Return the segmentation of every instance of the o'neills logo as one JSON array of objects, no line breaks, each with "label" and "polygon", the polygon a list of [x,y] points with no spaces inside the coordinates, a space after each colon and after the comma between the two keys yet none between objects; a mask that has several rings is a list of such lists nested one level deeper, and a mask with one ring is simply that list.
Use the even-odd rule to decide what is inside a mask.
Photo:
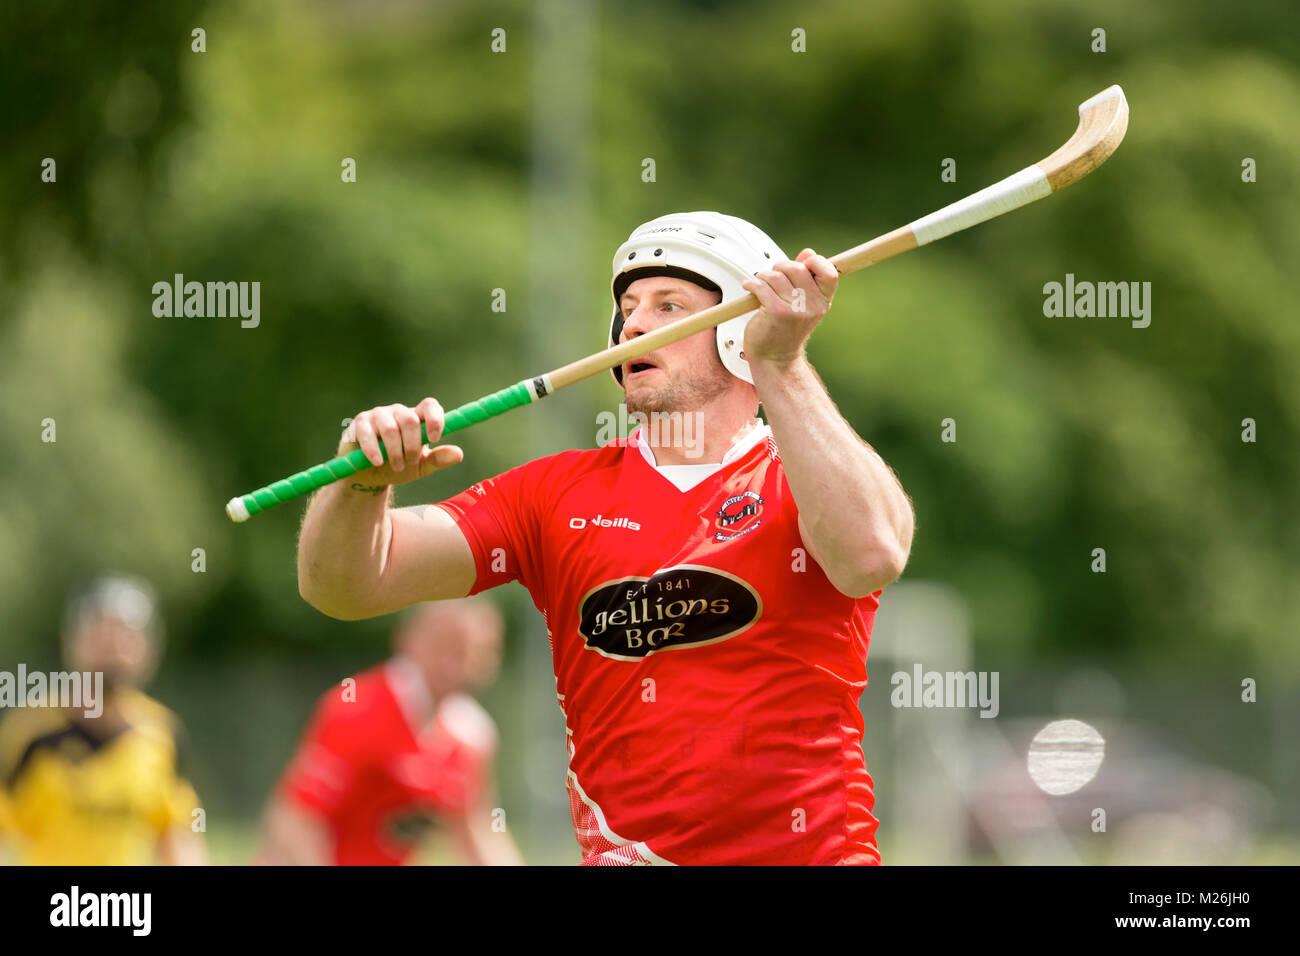
[{"label": "o'neills logo", "polygon": [[715,513],[715,525],[718,529],[713,536],[715,541],[726,540],[737,537],[755,529],[761,522],[763,499],[755,492],[747,491],[726,499],[719,510]]},{"label": "o'neills logo", "polygon": [[761,600],[752,587],[740,579],[717,569],[686,565],[663,570],[650,577],[627,577],[603,584],[586,594],[581,603],[579,631],[588,647],[605,656],[621,660],[636,661],[658,651],[699,646],[723,641],[748,629],[761,615]]}]

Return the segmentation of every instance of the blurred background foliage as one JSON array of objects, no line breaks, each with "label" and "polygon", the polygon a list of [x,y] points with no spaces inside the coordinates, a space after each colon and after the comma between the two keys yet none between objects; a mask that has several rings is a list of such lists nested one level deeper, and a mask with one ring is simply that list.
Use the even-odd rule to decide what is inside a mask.
[{"label": "blurred background foliage", "polygon": [[[1076,104],[1111,83],[1123,84],[1133,111],[1127,141],[1105,168],[1061,196],[846,280],[810,354],[847,418],[895,467],[920,517],[908,577],[947,582],[969,603],[977,666],[1025,675],[1082,662],[1125,676],[1130,712],[1172,727],[1204,724],[1201,755],[1271,787],[1283,802],[1275,826],[1300,827],[1295,763],[1268,758],[1297,721],[1300,422],[1300,237],[1300,12],[1291,2],[1042,4],[1033,0],[935,0],[558,4],[588,24],[542,37],[532,3],[168,2],[11,4],[0,13],[3,152],[0,173],[0,615],[7,622],[0,660],[53,664],[61,605],[72,584],[107,568],[145,574],[164,593],[171,646],[155,691],[191,725],[197,780],[215,819],[255,816],[316,693],[383,654],[390,621],[339,624],[298,598],[293,549],[301,505],[284,507],[237,528],[223,518],[226,499],[331,455],[344,418],[373,405],[434,395],[454,405],[541,370],[527,344],[552,335],[600,347],[607,326],[609,255],[638,222],[677,209],[717,209],[758,222],[793,255],[806,245],[831,255],[966,195],[1048,153],[1074,130]],[[585,309],[538,315],[529,265],[548,225],[534,220],[537,44],[581,43],[588,34],[590,115],[582,143]],[[562,449],[556,404],[516,413],[463,434],[466,464],[400,492],[403,503],[444,498],[533,454]],[[244,330],[236,319],[154,317],[152,285],[179,272],[188,279],[261,282],[261,326]],[[1042,286],[1069,273],[1081,280],[1151,282],[1152,320],[1044,318]],[[517,690],[548,675],[527,672],[518,653],[487,699],[502,723],[507,803],[535,794]],[[619,394],[603,377],[577,388],[588,441]],[[1239,681],[1249,675],[1273,705],[1243,712]],[[538,631],[515,595],[513,649]],[[1030,679],[1003,712],[1036,713]],[[560,752],[542,784],[563,788]],[[57,160],[57,183],[40,181],[42,158]],[[357,183],[339,181],[343,158],[356,159]],[[44,418],[57,420],[57,444],[39,440]],[[490,52],[491,30],[507,30],[507,52]],[[1258,183],[1241,182],[1243,158],[1258,162]],[[1095,547],[1107,549],[1107,573],[1090,572]],[[957,442],[939,441],[944,418],[957,421]],[[806,30],[807,53],[791,52],[792,29]],[[957,182],[940,181],[941,160],[956,160]],[[192,28],[206,30],[206,53],[191,52]],[[1090,50],[1095,27],[1107,30],[1107,53]],[[1258,442],[1242,443],[1242,419],[1257,422]],[[206,573],[190,570],[197,547],[206,549]],[[491,311],[496,288],[507,290],[507,311]],[[643,159],[655,159],[656,182],[642,182]]]}]

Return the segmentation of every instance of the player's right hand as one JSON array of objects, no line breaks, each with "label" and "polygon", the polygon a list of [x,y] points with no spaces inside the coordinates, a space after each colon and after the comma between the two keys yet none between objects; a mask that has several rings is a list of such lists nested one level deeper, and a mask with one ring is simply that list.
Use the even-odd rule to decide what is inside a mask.
[{"label": "player's right hand", "polygon": [[[441,436],[445,421],[443,407],[432,397],[424,399],[414,408],[398,404],[377,407],[358,413],[344,433],[339,449],[340,456],[360,447],[374,468],[363,473],[366,483],[377,485],[396,485],[406,483],[460,462],[464,458],[462,449],[452,444],[425,448],[421,442],[421,423],[425,425],[431,446]],[[381,440],[390,460],[385,464],[380,449]]]}]

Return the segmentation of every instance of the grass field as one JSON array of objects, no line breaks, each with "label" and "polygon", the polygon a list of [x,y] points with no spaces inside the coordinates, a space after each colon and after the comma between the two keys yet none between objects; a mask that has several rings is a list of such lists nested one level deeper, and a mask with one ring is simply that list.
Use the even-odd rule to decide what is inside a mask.
[{"label": "grass field", "polygon": [[[226,866],[246,865],[254,859],[258,844],[256,825],[253,821],[209,829],[207,841],[212,864]],[[566,843],[530,841],[526,838],[517,838],[525,858],[531,865],[572,865],[581,861],[576,843],[570,834]],[[415,865],[430,865],[434,866],[457,865],[461,862],[454,848],[444,835],[436,833],[416,857]]]},{"label": "grass field", "polygon": [[[244,824],[209,833],[208,843],[213,865],[246,865],[253,857],[257,843],[254,824]],[[1266,866],[1300,866],[1300,841],[1289,839],[1266,839],[1239,857],[1217,861],[1227,865]],[[529,865],[576,865],[581,858],[571,837],[567,843],[542,844],[521,840],[521,849]],[[929,865],[921,844],[886,836],[880,839],[882,855],[887,865]],[[417,857],[416,865],[442,866],[460,864],[455,852],[444,839],[436,835]],[[1084,853],[1081,862],[1087,865],[1106,865],[1116,863],[1101,849],[1094,853]],[[997,865],[1001,862],[992,855],[967,860],[971,865]],[[1159,860],[1146,860],[1146,864],[1193,864],[1204,861],[1179,859]]]}]

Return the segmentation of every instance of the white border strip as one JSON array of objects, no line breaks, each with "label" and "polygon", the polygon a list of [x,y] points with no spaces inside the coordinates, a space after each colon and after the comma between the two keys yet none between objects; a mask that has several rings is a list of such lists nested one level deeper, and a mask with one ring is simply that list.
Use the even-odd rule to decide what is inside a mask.
[{"label": "white border strip", "polygon": [[567,773],[568,782],[582,801],[592,812],[601,833],[607,841],[619,847],[629,847],[645,858],[649,864],[675,866],[675,864],[653,852],[644,841],[634,843],[618,835],[609,827],[602,808],[592,800],[578,782],[576,774],[570,769]]},{"label": "white border strip", "polygon": [[1107,100],[1117,96],[1123,98],[1124,95],[1122,89],[1119,85],[1112,85],[1104,90],[1085,101],[1078,108],[1080,115],[1089,109]]},{"label": "white border strip", "polygon": [[977,192],[913,222],[911,227],[919,247],[1050,195],[1052,191],[1045,174],[1036,164],[1022,170],[991,186]]}]

